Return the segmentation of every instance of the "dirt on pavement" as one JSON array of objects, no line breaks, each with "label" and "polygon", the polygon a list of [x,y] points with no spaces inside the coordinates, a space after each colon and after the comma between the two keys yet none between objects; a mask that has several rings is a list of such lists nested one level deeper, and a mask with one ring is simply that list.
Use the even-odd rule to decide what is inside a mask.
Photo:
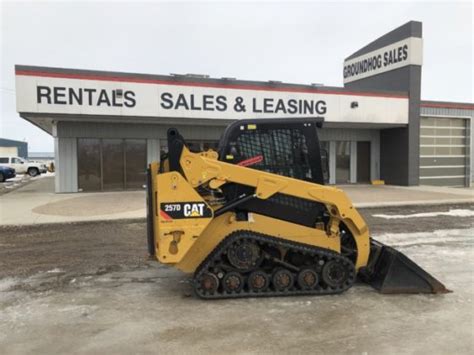
[{"label": "dirt on pavement", "polygon": [[[146,246],[146,225],[145,220],[126,220],[122,221],[107,221],[10,227],[0,228],[0,278],[10,276],[28,276],[38,272],[45,271],[55,268],[77,275],[92,273],[97,273],[101,274],[130,267],[140,267],[149,265]],[[447,229],[454,228],[459,229],[468,228],[473,225],[472,219],[447,216],[441,216],[413,219],[387,219],[374,217],[373,214],[413,214],[427,211],[434,212],[447,211],[455,209],[474,209],[474,204],[462,204],[458,205],[419,207],[400,207],[360,209],[361,213],[369,226],[372,236],[386,232],[399,233],[429,232],[438,229]]]},{"label": "dirt on pavement", "polygon": [[472,353],[474,346],[472,331],[473,323],[472,248],[473,218],[439,215],[430,217],[387,219],[373,215],[405,215],[429,212],[445,212],[456,209],[474,210],[474,204],[444,206],[379,208],[360,210],[370,227],[373,236],[394,244],[447,284],[455,293],[444,295],[381,295],[366,285],[357,285],[342,295],[318,297],[295,297],[217,301],[202,301],[192,296],[189,277],[176,270],[148,259],[146,249],[146,226],[144,220],[73,223],[0,228],[0,348],[4,354],[70,353],[163,353],[172,354],[195,353],[211,354],[310,353]]}]

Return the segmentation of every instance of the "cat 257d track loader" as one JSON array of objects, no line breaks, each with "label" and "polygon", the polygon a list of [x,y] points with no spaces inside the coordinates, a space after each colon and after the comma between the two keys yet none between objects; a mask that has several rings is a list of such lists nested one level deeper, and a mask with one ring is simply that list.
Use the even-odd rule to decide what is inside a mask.
[{"label": "cat 257d track loader", "polygon": [[187,273],[194,273],[193,284],[196,295],[205,299],[257,296],[302,295],[310,294],[319,295],[340,293],[351,287],[358,277],[384,293],[443,293],[448,291],[442,284],[401,253],[370,238],[368,227],[344,192],[336,187],[324,186],[327,169],[327,155],[321,153],[317,132],[322,124],[322,119],[304,119],[242,120],[229,125],[220,140],[218,152],[211,151],[196,153],[190,151],[180,133],[174,127],[168,130],[168,154],[161,157],[161,161],[150,164],[148,175],[148,249],[161,263],[171,265]]}]

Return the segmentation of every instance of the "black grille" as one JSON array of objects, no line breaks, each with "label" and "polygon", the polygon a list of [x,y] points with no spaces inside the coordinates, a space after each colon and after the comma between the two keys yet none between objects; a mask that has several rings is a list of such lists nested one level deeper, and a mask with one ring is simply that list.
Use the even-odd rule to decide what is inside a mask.
[{"label": "black grille", "polygon": [[303,199],[287,195],[281,194],[276,194],[269,198],[269,202],[275,204],[284,206],[288,208],[296,209],[304,212],[307,211],[314,210],[318,204],[318,203]]}]

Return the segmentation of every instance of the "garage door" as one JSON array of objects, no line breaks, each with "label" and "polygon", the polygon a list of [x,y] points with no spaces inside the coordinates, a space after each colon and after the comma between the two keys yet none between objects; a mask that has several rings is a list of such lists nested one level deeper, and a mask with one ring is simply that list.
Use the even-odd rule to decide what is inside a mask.
[{"label": "garage door", "polygon": [[421,117],[420,142],[420,185],[427,185],[461,187],[466,186],[468,182],[468,155],[469,149],[468,132],[467,128],[468,120],[457,118]]},{"label": "garage door", "polygon": [[18,148],[16,147],[0,147],[0,155],[3,156],[9,157],[12,156],[18,156]]}]

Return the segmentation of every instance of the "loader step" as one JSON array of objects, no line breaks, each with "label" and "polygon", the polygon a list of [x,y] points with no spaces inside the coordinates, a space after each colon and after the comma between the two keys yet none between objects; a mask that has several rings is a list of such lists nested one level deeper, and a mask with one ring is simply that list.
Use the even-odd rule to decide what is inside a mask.
[{"label": "loader step", "polygon": [[324,295],[342,293],[351,287],[356,279],[356,272],[353,262],[346,257],[332,251],[263,234],[241,230],[233,233],[226,237],[201,264],[196,271],[193,280],[194,291],[198,297],[205,299],[307,295]]}]

